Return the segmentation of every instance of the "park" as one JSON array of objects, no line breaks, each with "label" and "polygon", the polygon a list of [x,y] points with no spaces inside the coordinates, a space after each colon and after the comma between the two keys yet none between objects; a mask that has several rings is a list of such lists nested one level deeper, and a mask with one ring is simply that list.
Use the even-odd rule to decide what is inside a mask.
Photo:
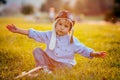
[{"label": "park", "polygon": [[[104,59],[100,58],[101,59],[96,58],[90,59],[83,57],[79,54],[75,54],[75,59],[78,63],[71,69],[59,70],[59,69],[53,72],[53,74],[47,74],[41,71],[37,77],[30,78],[32,77],[25,76],[20,79],[25,80],[120,80],[120,54],[120,22],[114,23],[103,21],[105,20],[98,19],[99,17],[96,18],[92,20],[89,20],[93,17],[88,18],[88,17],[84,20],[76,21],[75,25],[74,26],[74,36],[76,37],[83,43],[87,46],[92,48],[96,51],[106,51],[107,55]],[[16,34],[11,33],[6,27],[8,24],[13,24],[21,28],[28,29],[32,28],[37,30],[42,31],[52,30],[52,22],[48,20],[49,18],[46,20],[41,20],[36,22],[36,17],[34,20],[33,18],[19,15],[15,16],[8,16],[2,15],[4,16],[0,16],[0,80],[12,80],[17,76],[24,71],[28,71],[36,66],[35,65],[35,64],[32,52],[34,48],[39,47],[40,47],[45,50],[46,45],[35,41],[26,36],[22,35]],[[42,17],[42,19],[47,19],[43,17]]]}]

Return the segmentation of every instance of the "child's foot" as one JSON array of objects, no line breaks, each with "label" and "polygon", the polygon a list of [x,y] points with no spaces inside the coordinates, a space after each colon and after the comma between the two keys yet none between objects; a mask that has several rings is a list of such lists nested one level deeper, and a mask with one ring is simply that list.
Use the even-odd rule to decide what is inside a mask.
[{"label": "child's foot", "polygon": [[38,73],[30,73],[32,74],[28,74],[28,78],[29,77],[33,78],[38,76]]},{"label": "child's foot", "polygon": [[43,72],[48,74],[52,74],[52,71],[49,70],[48,67],[45,66],[41,68],[41,69],[27,75],[32,78],[33,78],[38,76],[40,71],[44,71]]},{"label": "child's foot", "polygon": [[43,71],[48,74],[52,74],[52,70],[51,72],[45,65],[43,68]]},{"label": "child's foot", "polygon": [[42,68],[40,69],[28,74],[29,77],[34,78],[32,77],[37,77],[38,76],[40,71],[44,69]]}]

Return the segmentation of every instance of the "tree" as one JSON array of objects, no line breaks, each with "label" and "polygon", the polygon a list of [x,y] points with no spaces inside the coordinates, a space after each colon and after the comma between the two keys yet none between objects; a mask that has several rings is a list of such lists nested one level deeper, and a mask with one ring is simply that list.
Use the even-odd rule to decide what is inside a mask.
[{"label": "tree", "polygon": [[49,10],[52,6],[53,7],[56,9],[54,10],[58,12],[61,8],[62,6],[62,1],[60,0],[55,1],[57,0],[47,0],[45,4],[43,4],[40,10],[45,12],[49,12]]},{"label": "tree", "polygon": [[5,0],[0,0],[0,3],[5,4],[8,2]]}]

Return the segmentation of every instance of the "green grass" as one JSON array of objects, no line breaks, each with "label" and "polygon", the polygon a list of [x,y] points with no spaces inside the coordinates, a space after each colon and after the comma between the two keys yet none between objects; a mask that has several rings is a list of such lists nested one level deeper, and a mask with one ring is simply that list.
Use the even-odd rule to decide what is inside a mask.
[{"label": "green grass", "polygon": [[[46,74],[41,72],[38,77],[32,79],[28,77],[25,77],[21,79],[24,80],[120,80],[120,35],[120,26],[111,24],[98,25],[88,24],[82,24],[76,23],[75,27],[75,31],[74,35],[82,42],[87,46],[91,47],[92,48],[96,51],[106,51],[107,53],[107,57],[104,59],[97,58],[91,59],[86,58],[79,55],[75,55],[75,58],[77,62],[77,65],[73,67],[74,68],[70,70],[66,70],[62,71],[62,70],[55,71],[55,73],[51,75]],[[51,29],[52,24],[48,23],[42,23],[38,24],[31,22],[27,22],[22,18],[0,18],[0,80],[14,80],[12,79],[23,71],[26,71],[31,69],[35,67],[35,64],[32,52],[35,47],[40,47],[44,49],[45,47],[45,45],[37,42],[23,35],[18,34],[14,34],[8,31],[5,27],[7,24],[11,24],[13,23],[22,28],[26,29],[33,28],[37,30],[47,30]]]}]

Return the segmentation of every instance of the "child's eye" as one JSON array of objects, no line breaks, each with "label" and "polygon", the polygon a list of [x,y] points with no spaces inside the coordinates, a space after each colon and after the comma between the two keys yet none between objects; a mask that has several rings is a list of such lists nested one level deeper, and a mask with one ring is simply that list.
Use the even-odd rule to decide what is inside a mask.
[{"label": "child's eye", "polygon": [[60,22],[59,25],[62,25]]},{"label": "child's eye", "polygon": [[67,27],[69,26],[65,25],[66,28],[69,28]]}]

